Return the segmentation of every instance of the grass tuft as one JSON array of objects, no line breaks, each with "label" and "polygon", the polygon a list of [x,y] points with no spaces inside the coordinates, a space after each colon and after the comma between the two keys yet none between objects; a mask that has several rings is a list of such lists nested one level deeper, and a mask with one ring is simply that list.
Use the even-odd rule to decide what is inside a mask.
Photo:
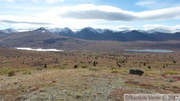
[{"label": "grass tuft", "polygon": [[8,76],[14,76],[15,75],[15,71],[14,70],[9,72],[8,71]]},{"label": "grass tuft", "polygon": [[90,70],[97,71],[99,70],[99,67],[94,66],[91,66],[87,68]]},{"label": "grass tuft", "polygon": [[21,74],[26,75],[31,75],[32,74],[31,71],[26,71],[28,70],[22,72],[24,73]]},{"label": "grass tuft", "polygon": [[175,75],[179,75],[180,73],[180,71],[172,70],[166,70],[168,71],[164,71],[163,74]]},{"label": "grass tuft", "polygon": [[0,75],[6,75],[11,71],[13,70],[10,68],[0,68]]}]

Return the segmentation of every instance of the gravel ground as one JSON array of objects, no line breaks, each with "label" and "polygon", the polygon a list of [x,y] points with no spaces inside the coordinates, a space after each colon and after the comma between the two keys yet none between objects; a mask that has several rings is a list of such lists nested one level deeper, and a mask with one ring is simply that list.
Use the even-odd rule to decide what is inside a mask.
[{"label": "gravel ground", "polygon": [[[174,85],[171,89],[169,86],[168,90],[165,86],[154,86],[153,84],[158,83],[159,79],[163,79],[158,77],[150,80],[150,77],[131,75],[129,74],[111,73],[110,72],[101,70],[102,71],[96,71],[85,69],[73,69],[65,70],[49,69],[45,69],[45,70],[33,72],[31,75],[27,75],[17,74],[16,76],[10,77],[4,76],[0,76],[0,99],[4,99],[4,101],[123,101],[123,94],[130,93],[160,93],[164,92],[167,93],[171,93],[175,89],[179,89],[179,87]],[[166,82],[168,81],[166,80],[162,80],[162,81],[167,84],[171,84]],[[165,88],[161,90],[159,90],[163,87]],[[162,82],[162,84],[159,82],[160,85],[164,84]],[[173,85],[176,82],[172,82]],[[177,87],[173,89],[172,88],[174,87]]]},{"label": "gravel ground", "polygon": [[[66,80],[66,81],[61,78],[56,79],[56,82],[50,86],[42,88],[21,96],[21,100],[24,101],[62,101],[89,101],[108,101],[108,94],[114,89],[112,88],[122,87],[124,80],[120,78],[111,78],[113,77],[106,78],[102,76],[93,75],[89,74],[91,75],[81,75],[81,79],[80,76],[74,76],[74,78],[67,78],[71,80]],[[69,81],[69,84],[65,84],[68,83]],[[63,82],[65,83],[62,83]]]}]

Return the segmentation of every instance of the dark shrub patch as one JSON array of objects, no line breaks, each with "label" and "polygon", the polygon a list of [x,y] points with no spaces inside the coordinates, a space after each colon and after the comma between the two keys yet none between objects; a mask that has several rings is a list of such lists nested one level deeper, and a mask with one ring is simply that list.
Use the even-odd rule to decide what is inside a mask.
[{"label": "dark shrub patch", "polygon": [[15,71],[10,71],[8,74],[8,76],[14,76],[15,75]]},{"label": "dark shrub patch", "polygon": [[144,71],[136,69],[130,69],[129,74],[137,75],[141,75],[145,72]]},{"label": "dark shrub patch", "polygon": [[74,69],[78,68],[78,65],[74,65]]}]

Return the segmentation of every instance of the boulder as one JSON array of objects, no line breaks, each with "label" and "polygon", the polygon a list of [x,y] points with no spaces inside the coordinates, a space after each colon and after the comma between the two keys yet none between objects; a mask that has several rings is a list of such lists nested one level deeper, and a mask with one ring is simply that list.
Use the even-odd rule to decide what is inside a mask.
[{"label": "boulder", "polygon": [[129,74],[137,75],[141,75],[145,72],[144,71],[136,69],[130,69]]}]

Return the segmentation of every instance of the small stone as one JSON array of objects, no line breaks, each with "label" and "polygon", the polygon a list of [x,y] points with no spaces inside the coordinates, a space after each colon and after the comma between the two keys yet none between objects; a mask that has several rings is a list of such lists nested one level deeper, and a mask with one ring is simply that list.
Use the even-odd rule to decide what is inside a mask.
[{"label": "small stone", "polygon": [[18,84],[18,82],[14,82],[14,84]]}]

